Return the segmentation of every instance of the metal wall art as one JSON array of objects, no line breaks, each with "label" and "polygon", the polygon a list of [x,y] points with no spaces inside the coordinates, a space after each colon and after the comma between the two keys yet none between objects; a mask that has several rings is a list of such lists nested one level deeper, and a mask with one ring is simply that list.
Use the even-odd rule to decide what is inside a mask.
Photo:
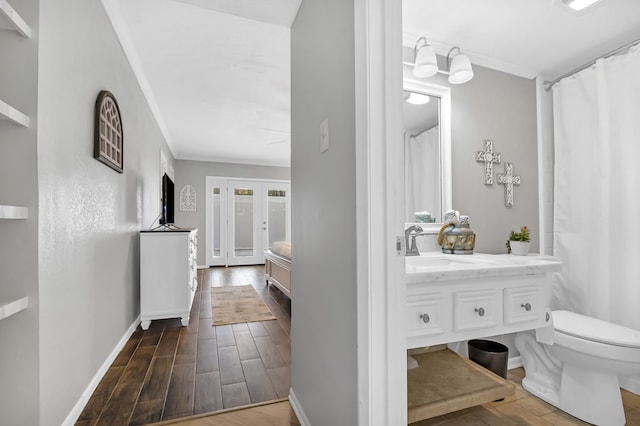
[{"label": "metal wall art", "polygon": [[512,163],[504,163],[504,174],[497,174],[498,182],[499,183],[504,185],[505,206],[510,207],[514,206],[514,185],[519,185],[521,182],[521,177],[513,175],[513,167]]},{"label": "metal wall art", "polygon": [[123,134],[121,116],[115,97],[109,91],[101,91],[98,96],[95,104],[94,133],[94,158],[110,167],[120,173],[123,173]]},{"label": "metal wall art", "polygon": [[196,212],[197,201],[196,192],[194,188],[190,185],[185,185],[180,192],[180,211]]},{"label": "metal wall art", "polygon": [[476,161],[480,162],[484,162],[485,170],[485,185],[492,185],[494,181],[493,180],[493,163],[501,163],[501,153],[493,153],[493,141],[489,140],[484,140],[484,151],[476,151]]}]

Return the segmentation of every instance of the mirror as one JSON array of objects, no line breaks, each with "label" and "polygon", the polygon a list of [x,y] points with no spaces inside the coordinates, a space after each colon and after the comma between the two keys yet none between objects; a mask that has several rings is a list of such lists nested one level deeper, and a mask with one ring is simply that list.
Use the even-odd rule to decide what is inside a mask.
[{"label": "mirror", "polygon": [[428,83],[409,77],[405,74],[404,84],[403,109],[404,129],[403,138],[405,157],[405,222],[410,223],[437,224],[442,223],[443,213],[451,208],[451,162],[450,129],[450,88]]}]

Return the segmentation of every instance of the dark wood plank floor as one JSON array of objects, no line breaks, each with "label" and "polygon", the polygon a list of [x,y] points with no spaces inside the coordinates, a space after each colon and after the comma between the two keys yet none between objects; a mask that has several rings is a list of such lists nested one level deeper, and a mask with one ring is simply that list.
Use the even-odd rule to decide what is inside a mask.
[{"label": "dark wood plank floor", "polygon": [[[179,319],[153,321],[147,331],[137,328],[99,384],[77,421],[76,425],[138,425],[178,418],[282,398],[288,395],[290,384],[290,301],[273,286],[265,287],[264,266],[215,267],[198,271],[198,288],[195,295],[188,327],[181,327]],[[251,284],[276,316],[276,320],[220,326],[212,326],[211,287],[247,285]]]}]

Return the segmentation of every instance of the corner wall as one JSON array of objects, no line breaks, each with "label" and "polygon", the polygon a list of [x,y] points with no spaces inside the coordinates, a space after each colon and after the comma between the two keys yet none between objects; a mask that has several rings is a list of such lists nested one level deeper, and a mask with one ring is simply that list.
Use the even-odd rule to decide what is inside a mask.
[{"label": "corner wall", "polygon": [[[355,82],[354,2],[342,0],[304,0],[301,5],[291,30],[292,122],[291,150],[293,279],[292,328],[292,390],[311,425],[358,425],[357,363],[356,231]],[[329,150],[320,154],[320,125],[326,117],[329,124]]]},{"label": "corner wall", "polygon": [[[42,425],[59,425],[65,419],[115,346],[139,315],[139,230],[147,228],[160,212],[160,150],[164,151],[170,165],[173,159],[100,1],[78,0],[42,0],[40,6],[39,105],[38,178],[40,210],[39,218],[40,364],[40,417]],[[109,90],[116,96],[122,116],[124,139],[124,174],[118,173],[93,158],[94,103],[100,90]]]}]

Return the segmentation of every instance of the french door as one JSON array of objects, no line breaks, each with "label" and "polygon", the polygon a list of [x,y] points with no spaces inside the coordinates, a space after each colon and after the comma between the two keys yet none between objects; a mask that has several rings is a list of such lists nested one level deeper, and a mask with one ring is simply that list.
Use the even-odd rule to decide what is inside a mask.
[{"label": "french door", "polygon": [[244,265],[264,263],[264,251],[275,241],[290,239],[290,183],[286,181],[254,180],[227,178],[207,177],[206,187],[207,195],[207,218],[206,241],[207,261],[208,265]]}]

